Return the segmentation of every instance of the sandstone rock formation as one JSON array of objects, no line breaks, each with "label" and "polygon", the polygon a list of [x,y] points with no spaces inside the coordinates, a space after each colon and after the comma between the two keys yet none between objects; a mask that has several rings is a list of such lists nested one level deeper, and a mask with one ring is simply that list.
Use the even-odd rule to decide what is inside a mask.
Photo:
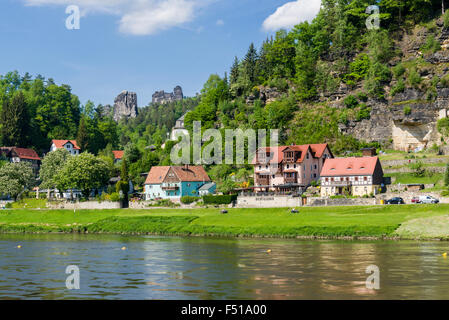
[{"label": "sandstone rock formation", "polygon": [[184,98],[182,89],[180,86],[176,86],[174,89],[173,93],[168,93],[163,90],[161,91],[156,91],[152,96],[152,103],[158,103],[162,104],[176,101],[180,101]]},{"label": "sandstone rock formation", "polygon": [[113,119],[117,122],[124,118],[134,118],[138,115],[137,95],[136,93],[127,91],[122,91],[116,98],[114,102],[113,113]]}]

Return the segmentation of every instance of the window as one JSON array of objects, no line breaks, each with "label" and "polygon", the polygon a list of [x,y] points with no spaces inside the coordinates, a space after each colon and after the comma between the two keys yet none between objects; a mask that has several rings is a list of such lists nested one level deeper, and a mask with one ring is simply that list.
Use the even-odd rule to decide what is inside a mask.
[{"label": "window", "polygon": [[314,178],[318,177],[317,176],[316,172],[314,175]]},{"label": "window", "polygon": [[357,182],[358,181],[358,177],[355,177],[355,181]]},{"label": "window", "polygon": [[259,171],[261,168],[261,166],[259,166]]},{"label": "window", "polygon": [[367,177],[364,177],[364,181],[366,182],[368,180]]},{"label": "window", "polygon": [[305,158],[309,159],[309,153],[307,153],[307,157]]},{"label": "window", "polygon": [[294,169],[296,169],[297,165],[296,167],[296,163],[294,166]]},{"label": "window", "polygon": [[317,169],[317,165],[315,163],[314,167],[315,171]]},{"label": "window", "polygon": [[289,165],[287,164],[286,168],[289,169]]},{"label": "window", "polygon": [[275,175],[272,175],[273,180],[275,177]]}]

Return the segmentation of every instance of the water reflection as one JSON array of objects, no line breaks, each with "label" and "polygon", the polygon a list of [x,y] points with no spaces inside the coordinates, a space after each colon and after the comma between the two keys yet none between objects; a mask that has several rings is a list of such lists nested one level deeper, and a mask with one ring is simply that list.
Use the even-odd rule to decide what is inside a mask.
[{"label": "water reflection", "polygon": [[[135,237],[84,235],[0,235],[0,299],[234,299],[448,299],[449,271],[449,259],[444,259],[440,254],[447,251],[447,243],[432,242],[354,241],[329,241],[259,240],[149,237]],[[81,271],[81,290],[70,291],[65,288],[65,267],[77,264]],[[366,277],[365,270],[368,265],[378,265],[381,272],[381,289],[376,292],[365,287]],[[120,250],[125,245],[128,250]]]}]

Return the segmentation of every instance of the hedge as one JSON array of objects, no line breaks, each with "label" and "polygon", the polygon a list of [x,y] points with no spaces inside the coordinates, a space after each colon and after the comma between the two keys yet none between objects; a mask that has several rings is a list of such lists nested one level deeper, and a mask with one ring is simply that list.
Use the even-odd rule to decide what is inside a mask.
[{"label": "hedge", "polygon": [[221,195],[213,196],[211,195],[203,196],[203,200],[204,204],[214,204],[218,205],[223,204],[230,204],[238,199],[236,194],[233,195]]},{"label": "hedge", "polygon": [[188,196],[185,196],[181,197],[181,202],[184,204],[190,204],[194,202],[199,200],[199,198],[198,197]]}]

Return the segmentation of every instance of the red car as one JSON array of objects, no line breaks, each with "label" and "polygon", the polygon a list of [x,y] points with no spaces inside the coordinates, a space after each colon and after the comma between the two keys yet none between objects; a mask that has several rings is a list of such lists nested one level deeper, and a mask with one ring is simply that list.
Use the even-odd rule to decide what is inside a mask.
[{"label": "red car", "polygon": [[420,202],[419,198],[418,197],[414,197],[411,199],[411,203],[419,204]]}]

